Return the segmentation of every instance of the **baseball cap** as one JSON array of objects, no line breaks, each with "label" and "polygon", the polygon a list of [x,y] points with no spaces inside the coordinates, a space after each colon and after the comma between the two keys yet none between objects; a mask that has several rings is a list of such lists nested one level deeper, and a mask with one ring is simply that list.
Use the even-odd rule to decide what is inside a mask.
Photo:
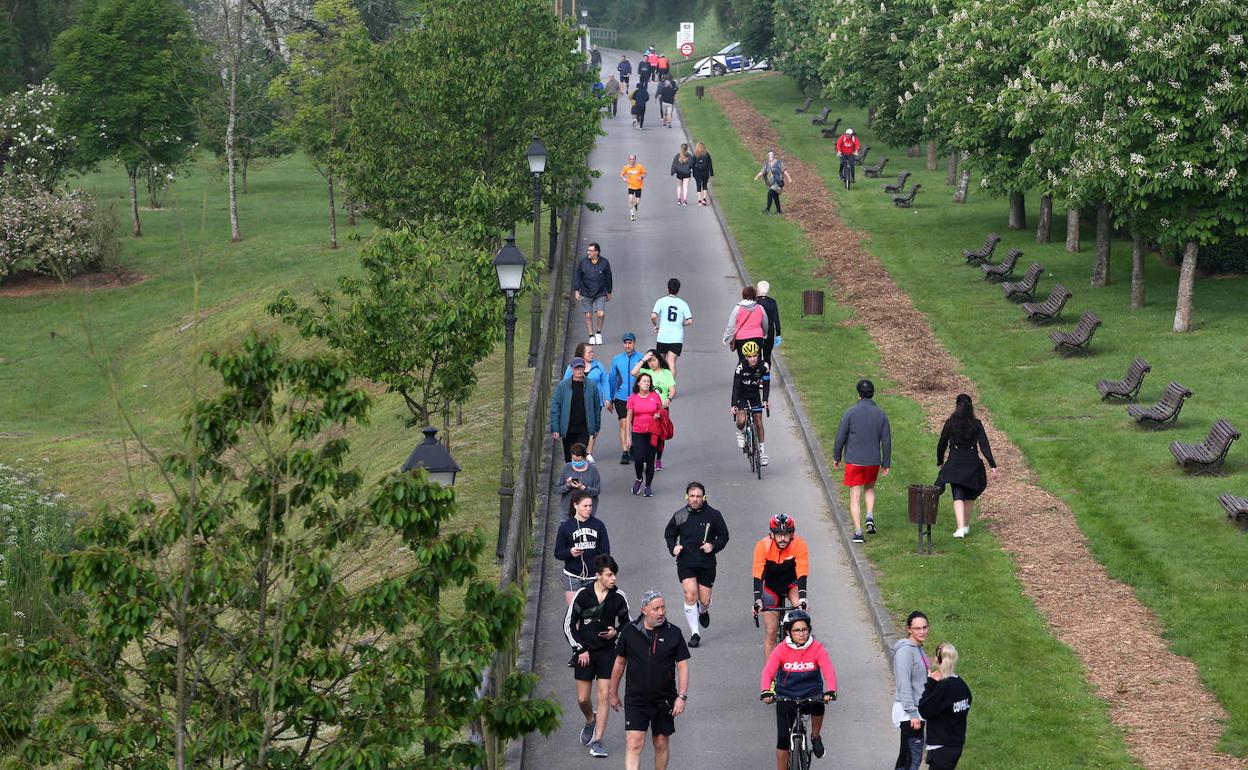
[{"label": "baseball cap", "polygon": [[622,335],[621,341],[636,341],[636,335],[632,332],[627,332]]},{"label": "baseball cap", "polygon": [[570,363],[570,367],[574,369],[578,367],[582,368],[586,368],[586,363],[583,357],[574,357]]}]

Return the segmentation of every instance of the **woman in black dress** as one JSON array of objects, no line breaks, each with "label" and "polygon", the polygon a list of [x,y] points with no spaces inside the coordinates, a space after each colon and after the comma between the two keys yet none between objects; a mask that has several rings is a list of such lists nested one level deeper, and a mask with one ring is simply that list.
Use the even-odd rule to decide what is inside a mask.
[{"label": "woman in black dress", "polygon": [[956,396],[954,413],[944,423],[937,447],[937,463],[940,469],[936,482],[939,486],[950,485],[957,524],[953,537],[964,538],[969,532],[968,516],[974,502],[987,487],[987,477],[983,463],[979,456],[980,451],[990,466],[993,479],[997,478],[997,469],[986,433],[981,422],[975,418],[972,398],[966,394]]}]

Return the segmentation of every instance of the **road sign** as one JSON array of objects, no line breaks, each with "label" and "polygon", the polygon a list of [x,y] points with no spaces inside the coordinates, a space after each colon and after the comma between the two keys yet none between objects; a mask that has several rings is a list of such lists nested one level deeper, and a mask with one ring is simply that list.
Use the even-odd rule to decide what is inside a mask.
[{"label": "road sign", "polygon": [[677,43],[678,48],[684,44],[694,42],[694,23],[690,22],[681,22],[678,30]]},{"label": "road sign", "polygon": [[683,56],[687,58],[693,55],[695,48],[692,42],[685,42],[680,45],[680,52]]}]

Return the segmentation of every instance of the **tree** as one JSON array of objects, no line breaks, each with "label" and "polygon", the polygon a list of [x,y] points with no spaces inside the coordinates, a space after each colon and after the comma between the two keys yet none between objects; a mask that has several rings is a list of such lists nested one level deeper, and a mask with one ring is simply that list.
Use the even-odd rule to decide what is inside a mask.
[{"label": "tree", "polygon": [[[509,643],[523,618],[523,595],[479,579],[477,565],[484,541],[480,532],[442,533],[457,510],[453,491],[431,482],[423,470],[390,473],[366,490],[359,470],[348,467],[349,443],[340,433],[366,418],[371,399],[350,385],[351,371],[332,357],[286,357],[274,340],[250,336],[239,350],[207,355],[204,360],[221,378],[220,395],[196,402],[184,416],[185,449],[161,461],[170,495],[139,497],[127,510],[103,510],[79,531],[84,546],[62,556],[50,555],[56,591],[77,598],[53,636],[21,646],[0,638],[0,672],[21,687],[56,693],[56,698],[26,703],[21,755],[35,767],[132,768],[280,767],[295,770],[413,766],[425,768],[463,768],[481,763],[484,749],[463,737],[466,724],[479,718],[501,737],[554,728],[559,706],[530,696],[537,681],[530,675],[510,676],[500,699],[475,699],[481,673],[497,649]],[[442,606],[440,592],[455,586],[466,591],[460,612]],[[396,556],[378,563],[376,548]]]},{"label": "tree", "polygon": [[811,85],[823,87],[820,77],[820,47],[813,0],[774,0],[773,37],[771,47],[771,64],[793,79],[801,91],[805,92]]},{"label": "tree", "polygon": [[368,32],[350,0],[318,0],[314,15],[320,31],[291,38],[292,54],[288,73],[274,81],[271,94],[284,105],[287,115],[283,131],[303,150],[326,181],[328,190],[331,249],[338,246],[335,201],[335,178],[347,162],[352,99],[359,87],[361,69],[366,65],[370,52]]},{"label": "tree", "polygon": [[77,18],[81,0],[7,0],[0,4],[0,93],[8,93],[26,87],[42,83],[52,69],[53,60],[52,51],[54,42],[59,34],[74,24]]},{"label": "tree", "polygon": [[757,60],[772,55],[775,16],[774,9],[774,0],[731,0],[733,20],[731,30],[740,41],[745,52]]},{"label": "tree", "polygon": [[124,166],[130,181],[132,230],[136,238],[142,234],[138,210],[138,172],[146,162],[174,167],[194,149],[196,119],[190,104],[198,93],[202,71],[198,63],[197,49],[186,13],[173,0],[97,0],[84,7],[81,22],[58,37],[55,48],[57,65],[51,76],[65,96],[59,116],[60,130],[77,137],[83,161],[93,163],[112,157]]},{"label": "tree", "polygon": [[826,30],[826,44],[822,46],[823,60],[821,75],[826,97],[844,100],[873,109],[885,98],[879,86],[878,74],[889,67],[896,67],[896,62],[890,62],[886,48],[890,31],[901,20],[888,11],[886,4],[863,0],[834,0],[817,6],[816,17],[821,30]]},{"label": "tree", "polygon": [[77,139],[72,134],[57,131],[58,117],[64,97],[53,83],[43,83],[14,93],[0,100],[0,183],[15,177],[22,177],[25,184],[48,192],[56,189],[63,175],[72,168],[78,146]]}]

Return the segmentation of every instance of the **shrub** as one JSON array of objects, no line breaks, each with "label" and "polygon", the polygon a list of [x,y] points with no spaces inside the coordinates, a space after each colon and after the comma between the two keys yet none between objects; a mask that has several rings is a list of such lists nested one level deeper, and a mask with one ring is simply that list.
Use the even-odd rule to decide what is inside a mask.
[{"label": "shrub", "polygon": [[49,493],[44,486],[41,473],[18,462],[16,467],[0,464],[0,634],[10,634],[24,640],[46,636],[59,613],[57,602],[49,587],[43,554],[47,552],[63,553],[68,551],[73,541],[73,532],[77,517],[63,503],[63,495]]},{"label": "shrub", "polygon": [[1212,274],[1248,274],[1248,236],[1239,236],[1229,232],[1217,242],[1200,248],[1197,255],[1197,269],[1203,273]]},{"label": "shrub", "polygon": [[56,86],[49,82],[16,92],[0,99],[0,175],[27,177],[44,190],[54,189],[60,176],[70,167],[77,145],[75,137],[56,131],[56,117],[62,97]]},{"label": "shrub", "polygon": [[48,191],[36,186],[10,182],[0,186],[0,282],[15,271],[26,270],[60,278],[99,268],[104,261],[115,258],[115,235],[110,212],[97,206],[90,195],[80,189],[67,192]]}]

